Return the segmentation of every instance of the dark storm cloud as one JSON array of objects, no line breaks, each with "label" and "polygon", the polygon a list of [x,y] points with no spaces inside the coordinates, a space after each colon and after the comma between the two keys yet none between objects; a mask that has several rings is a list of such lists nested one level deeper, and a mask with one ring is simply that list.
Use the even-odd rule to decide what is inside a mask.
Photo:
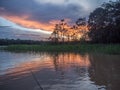
[{"label": "dark storm cloud", "polygon": [[[74,0],[76,1],[72,0],[60,0],[62,1],[58,0],[0,0],[0,9],[1,7],[0,12],[1,10],[0,14],[3,15],[13,15],[21,17],[23,15],[29,15],[29,17],[27,19],[35,21],[46,22],[51,21],[49,20],[54,20],[58,19],[56,20],[63,18],[69,18],[74,20],[75,19],[79,18],[80,16],[84,16],[88,15],[88,14],[90,11],[91,10],[89,4],[91,2],[99,1],[102,2],[106,0]],[[96,7],[95,6],[97,2],[92,5],[92,6]],[[88,10],[84,11],[87,7]]]},{"label": "dark storm cloud", "polygon": [[77,16],[78,18],[78,13],[80,9],[79,6],[71,5],[61,7],[59,6],[53,5],[55,6],[49,5],[46,6],[48,7],[42,7],[42,9],[32,11],[32,14],[31,19],[33,19],[34,21],[34,19],[38,20],[47,21],[56,19],[67,18],[71,18],[71,19]]},{"label": "dark storm cloud", "polygon": [[30,3],[29,0],[23,0],[25,1],[17,0],[0,0],[0,7],[4,8],[6,12],[13,14],[19,15],[20,14],[25,14],[23,13],[27,12],[28,7],[30,10],[33,2],[32,0],[31,1]]},{"label": "dark storm cloud", "polygon": [[78,17],[78,13],[80,10],[80,6],[72,4],[71,4],[64,6],[48,4],[44,5],[46,4],[37,4],[35,1],[31,0],[21,0],[23,1],[19,0],[0,0],[0,7],[5,9],[3,10],[5,11],[1,11],[0,14],[14,15],[19,16],[28,14],[26,15],[30,15],[31,16],[27,19],[38,21],[45,22],[47,22],[51,20],[65,18],[71,18]]}]

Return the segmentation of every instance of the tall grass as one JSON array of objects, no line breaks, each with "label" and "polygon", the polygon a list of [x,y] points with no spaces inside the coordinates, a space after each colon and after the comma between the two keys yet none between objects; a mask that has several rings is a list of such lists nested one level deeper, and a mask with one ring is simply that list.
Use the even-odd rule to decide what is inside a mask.
[{"label": "tall grass", "polygon": [[6,47],[4,47],[4,50],[15,51],[38,51],[45,52],[43,51],[54,52],[88,52],[99,53],[103,53],[116,54],[120,54],[120,45],[118,44],[112,44],[108,45],[104,44],[82,44],[70,45],[66,44],[56,45],[51,45],[47,44],[45,45],[10,45]]}]

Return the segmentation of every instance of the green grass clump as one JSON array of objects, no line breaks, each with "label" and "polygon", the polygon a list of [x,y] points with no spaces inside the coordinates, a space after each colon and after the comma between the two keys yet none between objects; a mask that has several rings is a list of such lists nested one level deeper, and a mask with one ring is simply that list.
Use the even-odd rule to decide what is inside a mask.
[{"label": "green grass clump", "polygon": [[47,52],[45,51],[52,52],[83,52],[87,53],[91,52],[96,53],[101,53],[116,54],[120,54],[120,45],[118,44],[109,44],[111,45],[105,44],[63,44],[53,45],[48,44],[44,45],[10,45],[6,47],[4,47],[4,50],[15,51],[36,51]]}]

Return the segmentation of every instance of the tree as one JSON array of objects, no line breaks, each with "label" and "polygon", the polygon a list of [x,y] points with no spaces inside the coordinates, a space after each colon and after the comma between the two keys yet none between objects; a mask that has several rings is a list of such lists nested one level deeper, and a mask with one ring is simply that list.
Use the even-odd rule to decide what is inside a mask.
[{"label": "tree", "polygon": [[62,41],[63,43],[65,39],[65,34],[67,31],[67,29],[65,27],[67,24],[63,18],[60,23],[61,30],[60,28],[61,35]]},{"label": "tree", "polygon": [[65,38],[65,33],[66,35],[67,30],[66,26],[67,24],[64,19],[62,19],[59,24],[56,24],[52,34],[51,33],[51,37],[49,38],[53,39],[51,40],[56,42],[60,41],[64,42]]},{"label": "tree", "polygon": [[88,34],[90,38],[93,42],[100,43],[119,43],[120,41],[120,1],[112,2],[111,0],[109,3],[105,3],[99,8],[98,8],[91,13],[89,17],[88,24],[90,32]]},{"label": "tree", "polygon": [[75,25],[72,27],[74,31],[73,30],[74,33],[73,34],[74,40],[81,40],[81,37],[83,39],[84,38],[85,40],[87,31],[86,29],[87,27],[87,23],[86,18],[80,18],[76,21],[76,25]]},{"label": "tree", "polygon": [[59,30],[61,29],[59,24],[56,24],[54,30],[51,35],[50,39],[55,42],[58,42],[59,38]]},{"label": "tree", "polygon": [[86,29],[87,25],[86,20],[86,18],[80,18],[76,21],[75,25],[71,26],[73,27],[68,26],[68,25],[63,18],[59,23],[60,24],[56,24],[55,27],[54,31],[53,32],[51,37],[52,41],[59,42],[57,41],[62,41],[63,42],[68,41],[68,42],[72,40],[75,41],[82,40],[80,38],[84,39],[83,38],[85,39],[86,37],[86,31],[87,33]]}]

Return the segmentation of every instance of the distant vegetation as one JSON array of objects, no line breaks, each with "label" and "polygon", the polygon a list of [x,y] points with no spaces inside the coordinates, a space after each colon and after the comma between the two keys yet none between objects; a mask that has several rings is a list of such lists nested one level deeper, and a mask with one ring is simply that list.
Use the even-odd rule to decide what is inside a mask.
[{"label": "distant vegetation", "polygon": [[0,39],[0,45],[21,45],[19,44],[23,45],[21,44],[28,45],[47,45],[45,44],[52,45],[65,44],[72,44],[85,43],[93,43],[91,42],[81,42],[77,41],[65,42],[57,42],[45,41],[41,41],[27,40],[13,39]]},{"label": "distant vegetation", "polygon": [[29,44],[27,45],[40,44],[48,43],[50,42],[37,41],[29,40],[25,40],[15,39],[17,40],[13,39],[0,39],[0,45],[7,45],[20,44]]}]

